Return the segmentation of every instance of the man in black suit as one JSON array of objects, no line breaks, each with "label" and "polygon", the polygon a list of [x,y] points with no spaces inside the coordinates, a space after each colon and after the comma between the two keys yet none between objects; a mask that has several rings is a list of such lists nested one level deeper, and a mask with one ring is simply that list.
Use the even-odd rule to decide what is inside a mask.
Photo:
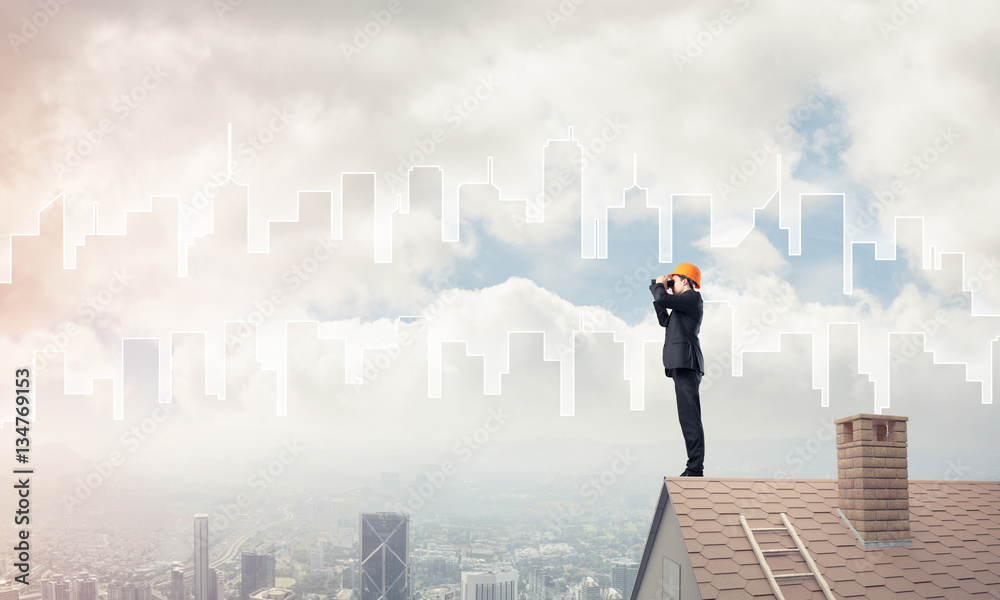
[{"label": "man in black suit", "polygon": [[672,378],[674,382],[679,421],[685,441],[688,459],[686,469],[680,476],[703,476],[704,462],[704,433],[701,418],[699,387],[704,370],[704,361],[698,336],[703,315],[703,302],[699,292],[701,275],[698,268],[688,263],[680,263],[669,276],[660,276],[649,286],[654,299],[653,303],[660,325],[666,328],[662,359],[666,376]]}]

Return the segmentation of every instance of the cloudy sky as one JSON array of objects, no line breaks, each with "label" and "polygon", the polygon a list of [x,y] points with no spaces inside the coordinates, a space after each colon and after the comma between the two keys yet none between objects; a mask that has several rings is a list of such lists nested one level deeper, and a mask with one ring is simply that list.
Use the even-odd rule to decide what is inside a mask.
[{"label": "cloudy sky", "polygon": [[[658,363],[662,336],[651,307],[647,281],[685,261],[701,267],[706,310],[701,339],[709,369],[703,387],[709,474],[833,476],[833,451],[823,424],[862,411],[910,416],[911,476],[930,479],[999,477],[995,372],[1000,341],[1000,259],[997,156],[1000,87],[995,3],[821,2],[730,0],[689,4],[594,0],[488,3],[406,0],[345,3],[196,0],[154,4],[15,0],[0,7],[2,90],[0,94],[0,357],[6,371],[33,364],[37,406],[36,442],[45,456],[89,463],[120,447],[136,465],[237,465],[248,443],[276,448],[296,436],[312,441],[316,461],[412,475],[441,463],[502,408],[511,417],[491,437],[497,462],[544,456],[583,470],[608,468],[615,448],[641,445],[650,474],[676,474],[685,460],[671,390]],[[159,401],[173,403],[172,415],[137,450],[118,433],[150,417]],[[364,465],[344,453],[359,446],[374,450]]]}]

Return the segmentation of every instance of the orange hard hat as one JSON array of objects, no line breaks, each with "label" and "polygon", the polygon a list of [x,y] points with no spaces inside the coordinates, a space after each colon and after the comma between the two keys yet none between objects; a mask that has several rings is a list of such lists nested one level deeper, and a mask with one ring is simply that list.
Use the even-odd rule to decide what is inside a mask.
[{"label": "orange hard hat", "polygon": [[687,277],[693,281],[695,288],[700,289],[701,272],[695,265],[688,263],[681,263],[676,266],[671,275],[682,275]]}]

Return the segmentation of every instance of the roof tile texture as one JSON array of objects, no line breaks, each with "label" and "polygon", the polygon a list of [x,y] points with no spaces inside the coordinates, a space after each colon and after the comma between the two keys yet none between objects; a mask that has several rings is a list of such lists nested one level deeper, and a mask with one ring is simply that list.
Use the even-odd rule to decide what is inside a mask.
[{"label": "roof tile texture", "polygon": [[[839,598],[1000,598],[1000,507],[1000,482],[909,481],[910,546],[865,549],[838,514],[838,484],[836,480],[666,478],[667,487],[676,510],[703,598],[727,599],[775,597],[738,519],[741,514],[752,528],[783,527],[780,514],[785,513],[834,595]],[[787,600],[823,598],[819,585],[812,577],[782,580],[781,590]],[[774,573],[807,573],[809,565],[796,553],[767,553],[766,560]],[[794,548],[794,541],[784,532],[759,531],[754,534],[761,549]]]}]

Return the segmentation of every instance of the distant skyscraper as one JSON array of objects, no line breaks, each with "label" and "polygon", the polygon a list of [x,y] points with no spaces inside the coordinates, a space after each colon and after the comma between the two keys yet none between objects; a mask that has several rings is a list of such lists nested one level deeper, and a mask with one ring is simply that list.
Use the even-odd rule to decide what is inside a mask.
[{"label": "distant skyscraper", "polygon": [[96,577],[86,572],[81,572],[73,582],[73,600],[98,600],[97,582]]},{"label": "distant skyscraper", "polygon": [[56,574],[50,579],[42,582],[42,600],[72,600],[71,587],[71,582],[60,574]]},{"label": "distant skyscraper", "polygon": [[410,600],[408,513],[361,513],[359,538],[360,558],[359,576],[360,600]]},{"label": "distant skyscraper", "polygon": [[578,600],[601,600],[602,596],[600,587],[596,580],[592,577],[585,577],[581,582],[579,586]]},{"label": "distant skyscraper", "polygon": [[612,587],[619,590],[622,594],[624,600],[629,600],[638,571],[638,564],[633,562],[625,561],[615,561],[612,565],[611,577],[612,581]]},{"label": "distant skyscraper", "polygon": [[0,586],[0,600],[19,600],[19,589],[22,587],[20,583],[15,586],[9,585]]},{"label": "distant skyscraper", "polygon": [[260,541],[250,546],[244,547],[241,554],[241,583],[240,588],[241,600],[249,600],[251,594],[263,588],[275,588],[275,552],[273,543]]},{"label": "distant skyscraper", "polygon": [[169,600],[185,600],[184,579],[184,571],[182,566],[178,563],[174,563],[171,573],[171,590]]},{"label": "distant skyscraper", "polygon": [[449,586],[460,580],[460,567],[457,553],[447,548],[439,548],[429,543],[427,549],[419,549],[411,553],[412,574],[420,573],[421,579],[427,582],[430,587]]},{"label": "distant skyscraper", "polygon": [[357,586],[357,562],[354,558],[345,562],[342,572],[341,587],[344,589],[354,590]]},{"label": "distant skyscraper", "polygon": [[310,567],[312,570],[321,569],[324,567],[324,554],[322,550],[310,550]]},{"label": "distant skyscraper", "polygon": [[544,569],[536,567],[532,569],[528,579],[529,591],[529,600],[553,600],[555,593],[555,583],[551,576],[546,573]]},{"label": "distant skyscraper", "polygon": [[461,580],[462,590],[462,600],[518,600],[517,583],[518,575],[516,570],[508,569],[503,571],[491,572],[463,572]]},{"label": "distant skyscraper", "polygon": [[215,568],[209,568],[209,600],[225,600],[225,592],[224,579]]},{"label": "distant skyscraper", "polygon": [[296,594],[290,590],[278,588],[270,588],[266,589],[262,589],[251,595],[251,600],[294,600]]},{"label": "distant skyscraper", "polygon": [[210,600],[209,591],[209,523],[207,514],[200,513],[195,515],[194,520],[194,600]]},{"label": "distant skyscraper", "polygon": [[209,568],[208,573],[208,600],[219,600],[217,592],[219,584],[219,579],[217,571],[213,568]]},{"label": "distant skyscraper", "polygon": [[454,600],[457,594],[454,586],[433,586],[425,589],[423,593],[424,600]]},{"label": "distant skyscraper", "polygon": [[152,594],[150,586],[148,582],[139,582],[141,583],[112,581],[108,585],[108,600],[152,600]]}]

